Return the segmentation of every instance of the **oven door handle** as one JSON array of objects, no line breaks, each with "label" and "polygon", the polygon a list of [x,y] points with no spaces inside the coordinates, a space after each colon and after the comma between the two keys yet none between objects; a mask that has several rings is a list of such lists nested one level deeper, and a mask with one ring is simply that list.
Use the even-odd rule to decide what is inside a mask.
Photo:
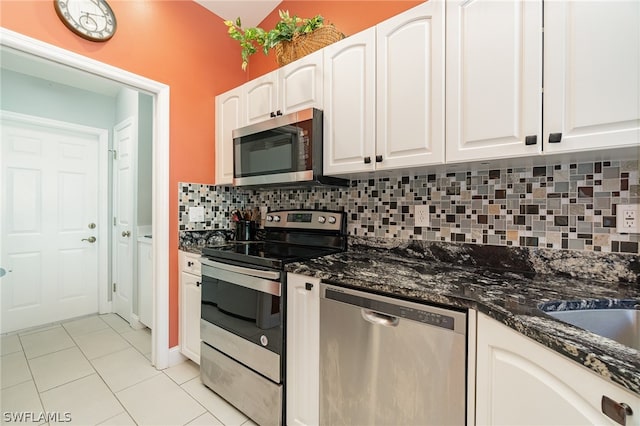
[{"label": "oven door handle", "polygon": [[[265,279],[249,275],[229,271],[208,266],[209,265],[202,265],[202,271],[203,277],[208,277],[243,287],[263,293],[270,294],[276,296],[281,296],[281,287],[280,282]],[[207,281],[203,281],[205,287]]]},{"label": "oven door handle", "polygon": [[206,258],[202,258],[200,264],[227,271],[273,280],[278,280],[280,277],[280,272],[276,271],[269,271],[249,268],[232,265],[218,262],[210,260]]}]

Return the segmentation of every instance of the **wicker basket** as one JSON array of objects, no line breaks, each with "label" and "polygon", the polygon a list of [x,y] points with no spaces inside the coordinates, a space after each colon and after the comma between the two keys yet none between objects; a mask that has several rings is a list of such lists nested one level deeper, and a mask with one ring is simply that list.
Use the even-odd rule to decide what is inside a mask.
[{"label": "wicker basket", "polygon": [[283,66],[344,38],[344,34],[339,31],[332,25],[325,25],[307,34],[297,35],[290,41],[284,41],[277,44],[274,48],[279,66]]}]

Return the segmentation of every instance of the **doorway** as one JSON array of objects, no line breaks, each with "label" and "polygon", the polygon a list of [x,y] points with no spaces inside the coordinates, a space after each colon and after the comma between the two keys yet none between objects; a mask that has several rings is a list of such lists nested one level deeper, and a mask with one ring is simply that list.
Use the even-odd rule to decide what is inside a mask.
[{"label": "doorway", "polygon": [[3,219],[0,237],[4,242],[2,256],[9,272],[2,287],[2,332],[4,333],[106,310],[107,268],[107,222],[108,194],[97,189],[107,187],[107,130],[93,128],[13,113],[3,112],[1,118],[2,142],[2,176],[4,180],[2,202]]},{"label": "doorway", "polygon": [[152,364],[159,369],[163,369],[174,363],[170,361],[169,340],[168,290],[169,278],[168,266],[169,262],[168,232],[169,226],[169,160],[169,87],[165,85],[57,47],[0,27],[0,47],[14,50],[24,56],[25,61],[35,61],[46,67],[64,68],[64,74],[73,81],[99,80],[99,84],[124,86],[153,96],[153,149],[152,158],[153,170],[152,174],[153,188],[152,228],[153,278],[154,283],[153,300]]}]

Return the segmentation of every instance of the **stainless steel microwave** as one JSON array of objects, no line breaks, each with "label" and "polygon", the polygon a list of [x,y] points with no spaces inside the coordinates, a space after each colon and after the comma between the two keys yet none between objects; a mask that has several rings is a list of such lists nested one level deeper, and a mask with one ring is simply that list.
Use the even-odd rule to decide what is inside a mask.
[{"label": "stainless steel microwave", "polygon": [[301,186],[319,184],[346,186],[347,180],[323,175],[323,113],[320,109],[310,108],[293,113],[276,117],[263,122],[237,129],[232,132],[233,142],[233,186]]}]

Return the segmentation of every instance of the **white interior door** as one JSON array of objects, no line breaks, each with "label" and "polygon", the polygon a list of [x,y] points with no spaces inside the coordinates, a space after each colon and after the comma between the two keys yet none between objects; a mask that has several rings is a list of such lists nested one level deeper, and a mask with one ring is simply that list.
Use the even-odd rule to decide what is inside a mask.
[{"label": "white interior door", "polygon": [[128,118],[114,127],[114,145],[116,152],[114,163],[113,192],[114,229],[113,242],[114,253],[113,258],[113,311],[128,322],[132,322],[134,264],[136,252],[134,248],[135,235],[134,204],[134,157],[137,138],[137,124],[133,118]]},{"label": "white interior door", "polygon": [[67,130],[64,123],[29,118],[25,121],[16,114],[2,113],[2,199],[0,227],[2,266],[9,272],[2,279],[2,333],[99,312],[99,268],[106,264],[106,242],[102,240],[99,208],[106,208],[106,195],[100,191],[101,179],[107,179],[100,161],[100,148],[106,150],[106,132],[94,128],[92,132],[78,130],[79,126],[69,125]]}]

